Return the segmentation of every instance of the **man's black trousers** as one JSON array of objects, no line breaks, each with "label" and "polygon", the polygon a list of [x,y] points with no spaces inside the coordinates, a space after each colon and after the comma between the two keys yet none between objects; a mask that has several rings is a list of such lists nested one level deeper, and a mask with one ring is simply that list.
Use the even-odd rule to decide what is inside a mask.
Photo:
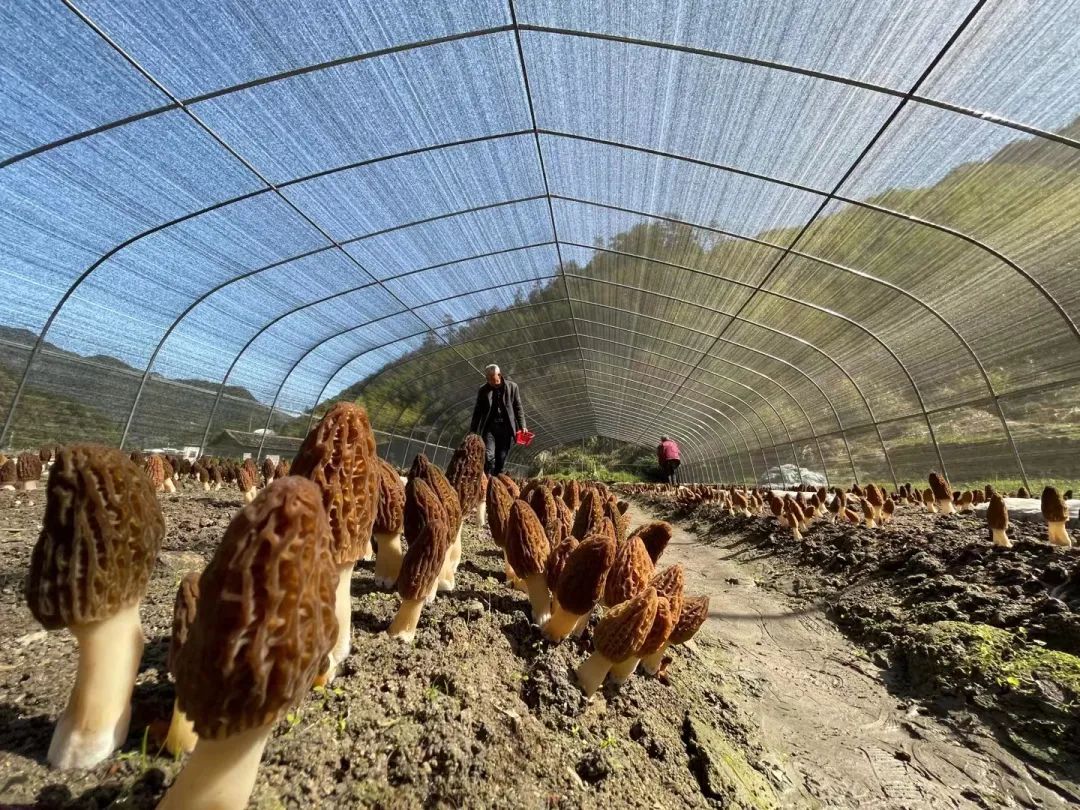
[{"label": "man's black trousers", "polygon": [[505,422],[496,422],[485,429],[483,436],[486,447],[486,455],[485,472],[489,475],[500,475],[503,471],[507,457],[514,441],[514,437],[509,424]]}]

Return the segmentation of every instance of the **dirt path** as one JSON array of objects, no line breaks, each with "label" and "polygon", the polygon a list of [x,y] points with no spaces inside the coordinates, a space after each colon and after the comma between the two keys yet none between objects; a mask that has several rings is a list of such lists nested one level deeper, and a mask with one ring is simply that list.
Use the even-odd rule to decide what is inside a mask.
[{"label": "dirt path", "polygon": [[[778,755],[774,782],[788,785],[785,803],[811,806],[933,808],[966,807],[1066,807],[1067,801],[1039,781],[1040,776],[978,728],[962,739],[933,718],[920,714],[917,704],[889,691],[885,673],[818,611],[798,606],[781,594],[756,587],[754,566],[769,564],[731,560],[740,539],[735,535],[714,545],[701,545],[691,534],[676,526],[674,537],[663,562],[683,564],[689,592],[711,594],[711,613],[707,628],[723,643],[724,669],[738,679],[744,710],[759,719],[763,744]],[[635,504],[631,506],[631,526],[656,518]]]}]

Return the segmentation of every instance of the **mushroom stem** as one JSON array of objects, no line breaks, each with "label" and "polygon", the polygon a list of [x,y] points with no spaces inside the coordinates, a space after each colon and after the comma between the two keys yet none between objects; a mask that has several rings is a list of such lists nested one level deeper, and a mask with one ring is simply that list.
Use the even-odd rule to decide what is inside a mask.
[{"label": "mushroom stem", "polygon": [[392,587],[398,579],[403,559],[402,542],[402,535],[400,531],[395,534],[376,532],[375,537],[377,545],[375,561],[375,582],[382,587]]},{"label": "mushroom stem", "polygon": [[611,669],[610,676],[613,683],[622,684],[628,680],[637,668],[641,659],[637,656],[631,656],[624,661],[614,664]]},{"label": "mushroom stem", "polygon": [[397,638],[407,643],[412,643],[425,601],[423,598],[413,600],[403,600],[387,632],[391,638]]},{"label": "mushroom stem", "polygon": [[580,616],[571,633],[574,638],[580,638],[588,626],[589,620],[592,614],[592,610],[590,612]]},{"label": "mushroom stem", "polygon": [[195,732],[192,721],[180,710],[178,705],[174,699],[172,718],[165,742],[165,749],[174,757],[178,757],[185,753],[190,753],[198,741],[198,736]]},{"label": "mushroom stem", "polygon": [[552,613],[549,619],[543,626],[543,634],[549,641],[558,642],[566,638],[575,628],[584,616],[570,612],[559,603],[556,597],[552,601]]},{"label": "mushroom stem", "polygon": [[439,578],[438,591],[443,592],[453,591],[456,585],[455,580],[457,567],[461,557],[461,536],[463,526],[459,526],[456,534],[447,551]]},{"label": "mushroom stem", "polygon": [[248,490],[243,493],[245,503],[251,503],[255,498],[257,494],[256,488],[252,487],[252,488]]},{"label": "mushroom stem", "polygon": [[1066,521],[1048,521],[1048,538],[1051,545],[1063,547],[1070,547],[1072,543],[1071,539],[1066,529]]},{"label": "mushroom stem", "polygon": [[139,619],[139,607],[138,602],[119,611],[108,619],[71,628],[80,649],[75,683],[66,708],[58,719],[48,753],[48,762],[58,769],[89,768],[107,758],[127,737],[131,713],[130,700],[144,644],[144,639]]},{"label": "mushroom stem", "polygon": [[486,501],[481,501],[477,508],[476,517],[476,524],[478,528],[482,528],[487,525],[487,508]]},{"label": "mushroom stem", "polygon": [[168,494],[172,494],[176,493],[177,489],[171,477],[165,479],[163,484],[164,492]]},{"label": "mushroom stem", "polygon": [[953,514],[956,512],[952,499],[943,499],[937,501],[938,510],[940,514],[947,515]]},{"label": "mushroom stem", "polygon": [[600,687],[612,668],[614,663],[599,652],[594,652],[576,669],[576,676],[581,687],[587,696],[592,696]]},{"label": "mushroom stem", "polygon": [[242,810],[247,806],[254,784],[262,755],[273,727],[271,723],[219,739],[200,738],[189,760],[158,806],[158,810],[187,810],[194,807],[203,810]]},{"label": "mushroom stem", "polygon": [[518,578],[513,568],[510,564],[508,559],[506,556],[504,550],[504,571],[507,583],[512,585],[516,582]]},{"label": "mushroom stem", "polygon": [[339,566],[338,573],[339,578],[335,594],[335,615],[337,620],[338,632],[334,645],[328,657],[329,665],[324,675],[326,684],[332,682],[336,674],[336,667],[350,654],[352,641],[351,630],[352,604],[351,599],[351,584],[355,563]]},{"label": "mushroom stem", "polygon": [[993,544],[995,546],[1007,548],[1012,548],[1012,543],[1006,533],[1005,529],[991,529]]},{"label": "mushroom stem", "polygon": [[547,622],[551,615],[551,599],[544,573],[528,574],[524,579],[524,583],[531,603],[533,620],[537,625],[542,626]]},{"label": "mushroom stem", "polygon": [[652,675],[656,675],[660,668],[664,654],[668,647],[667,642],[656,652],[646,656],[641,659],[641,665],[645,671]]}]

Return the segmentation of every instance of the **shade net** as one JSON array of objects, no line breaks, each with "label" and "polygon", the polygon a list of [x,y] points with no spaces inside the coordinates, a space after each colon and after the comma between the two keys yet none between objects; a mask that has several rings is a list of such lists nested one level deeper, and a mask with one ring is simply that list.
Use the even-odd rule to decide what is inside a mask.
[{"label": "shade net", "polygon": [[19,449],[48,442],[99,441],[134,448],[229,448],[238,452],[283,454],[340,398],[366,405],[385,456],[401,466],[421,450],[443,463],[468,429],[484,366],[494,361],[521,386],[534,443],[511,457],[522,471],[541,453],[596,435],[650,447],[664,433],[682,444],[685,477],[703,481],[768,481],[786,467],[802,480],[903,482],[940,468],[958,485],[975,481],[1074,482],[1080,477],[1080,418],[1080,1],[942,3],[911,0],[708,2],[704,0],[405,2],[66,0],[0,8],[6,43],[0,64],[0,447]]}]

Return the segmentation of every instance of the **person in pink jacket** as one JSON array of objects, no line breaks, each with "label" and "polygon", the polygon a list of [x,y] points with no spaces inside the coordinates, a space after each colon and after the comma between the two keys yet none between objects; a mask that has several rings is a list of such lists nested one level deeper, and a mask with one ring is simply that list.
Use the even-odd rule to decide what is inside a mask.
[{"label": "person in pink jacket", "polygon": [[657,450],[657,457],[660,468],[666,482],[670,484],[677,484],[677,470],[680,465],[680,452],[678,444],[668,437],[664,436],[660,440]]}]

